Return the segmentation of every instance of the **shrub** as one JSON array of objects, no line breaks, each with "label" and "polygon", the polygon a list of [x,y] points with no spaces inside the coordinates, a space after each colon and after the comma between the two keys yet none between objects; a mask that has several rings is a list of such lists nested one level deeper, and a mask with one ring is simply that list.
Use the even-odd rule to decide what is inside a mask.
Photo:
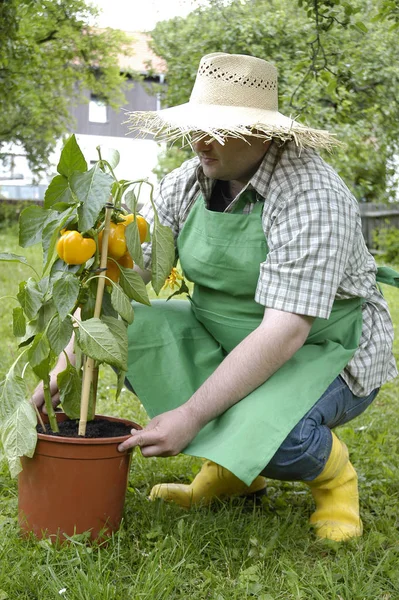
[{"label": "shrub", "polygon": [[186,147],[182,148],[177,146],[172,146],[161,151],[158,155],[158,161],[157,165],[152,172],[157,176],[157,180],[160,181],[166,175],[178,167],[186,160],[193,157],[194,155],[190,148]]},{"label": "shrub", "polygon": [[25,208],[33,204],[40,204],[42,203],[32,200],[19,200],[13,201],[2,199],[0,199],[0,229],[5,229],[13,225],[18,222],[21,211]]},{"label": "shrub", "polygon": [[373,235],[374,242],[378,251],[379,251],[381,258],[389,263],[399,263],[399,229],[395,227],[386,227],[384,228],[376,229]]}]

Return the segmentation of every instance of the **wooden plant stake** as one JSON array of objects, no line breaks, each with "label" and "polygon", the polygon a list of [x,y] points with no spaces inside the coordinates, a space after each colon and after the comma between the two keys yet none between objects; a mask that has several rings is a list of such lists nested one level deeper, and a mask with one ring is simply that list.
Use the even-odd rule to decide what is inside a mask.
[{"label": "wooden plant stake", "polygon": [[[78,433],[79,436],[85,436],[86,431],[90,393],[92,383],[96,392],[97,384],[98,370],[95,366],[94,358],[88,357],[85,360],[83,376],[82,393],[80,412],[80,417]],[[105,284],[105,276],[107,268],[108,248],[108,242],[110,231],[110,227],[111,217],[114,206],[112,203],[107,203],[106,206],[104,232],[102,242],[100,266],[100,275],[98,283],[94,313],[94,318],[100,318]]]}]

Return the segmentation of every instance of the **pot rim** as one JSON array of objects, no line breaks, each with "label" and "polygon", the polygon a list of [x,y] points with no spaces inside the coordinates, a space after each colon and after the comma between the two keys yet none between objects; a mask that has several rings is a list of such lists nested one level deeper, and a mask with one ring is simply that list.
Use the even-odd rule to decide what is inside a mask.
[{"label": "pot rim", "polygon": [[[56,443],[85,445],[104,444],[117,444],[121,443],[130,437],[130,435],[107,437],[88,438],[78,437],[70,437],[40,433],[38,431],[38,440],[42,440],[47,442]],[[124,422],[125,423],[132,426],[133,429],[141,430],[142,428],[140,425],[128,419],[118,417],[114,417],[106,415],[96,414],[94,418],[100,418],[112,421]],[[65,415],[65,413],[57,412],[56,415]],[[68,418],[61,420],[69,420]]]}]

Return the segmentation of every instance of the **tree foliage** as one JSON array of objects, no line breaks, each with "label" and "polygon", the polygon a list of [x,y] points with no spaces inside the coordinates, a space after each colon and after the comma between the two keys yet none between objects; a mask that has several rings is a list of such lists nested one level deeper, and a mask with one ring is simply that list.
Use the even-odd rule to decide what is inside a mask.
[{"label": "tree foliage", "polygon": [[324,128],[336,133],[345,146],[326,158],[340,173],[359,200],[378,201],[387,200],[393,189],[389,189],[390,176],[389,159],[397,150],[399,135],[399,86],[397,30],[399,24],[397,3],[389,0],[353,0],[300,0],[296,3],[286,0],[209,0],[206,7],[199,8],[185,18],[178,18],[159,23],[153,32],[153,47],[156,53],[167,61],[168,70],[167,105],[173,105],[188,101],[200,58],[211,51],[250,54],[273,62],[279,70],[279,107],[280,111],[316,128]]},{"label": "tree foliage", "polygon": [[123,80],[119,72],[118,53],[128,54],[129,39],[121,32],[109,29],[98,31],[89,26],[98,12],[83,0],[0,0],[0,103],[2,108],[0,114],[0,150],[6,143],[17,143],[24,149],[31,167],[37,173],[48,161],[48,157],[58,139],[67,132],[71,123],[70,106],[83,98],[83,91],[89,89],[113,107],[123,102],[122,84]]}]

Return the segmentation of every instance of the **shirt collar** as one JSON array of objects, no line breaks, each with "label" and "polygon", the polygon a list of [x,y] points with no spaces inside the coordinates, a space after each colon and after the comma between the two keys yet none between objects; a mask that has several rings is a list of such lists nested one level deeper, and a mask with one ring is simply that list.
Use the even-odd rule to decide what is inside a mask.
[{"label": "shirt collar", "polygon": [[251,179],[246,187],[253,188],[262,198],[266,197],[269,184],[273,174],[280,149],[280,146],[276,142],[272,140],[270,145],[258,169]]}]

